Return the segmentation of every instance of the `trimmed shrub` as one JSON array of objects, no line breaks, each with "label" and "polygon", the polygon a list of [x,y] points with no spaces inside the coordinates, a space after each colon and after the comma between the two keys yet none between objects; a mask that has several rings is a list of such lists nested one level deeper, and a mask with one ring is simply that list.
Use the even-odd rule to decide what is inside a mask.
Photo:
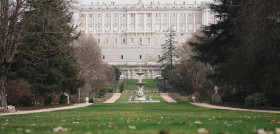
[{"label": "trimmed shrub", "polygon": [[267,100],[264,95],[265,94],[259,93],[254,93],[254,94],[247,96],[245,100],[245,105],[248,106],[256,107],[263,106],[267,105]]}]

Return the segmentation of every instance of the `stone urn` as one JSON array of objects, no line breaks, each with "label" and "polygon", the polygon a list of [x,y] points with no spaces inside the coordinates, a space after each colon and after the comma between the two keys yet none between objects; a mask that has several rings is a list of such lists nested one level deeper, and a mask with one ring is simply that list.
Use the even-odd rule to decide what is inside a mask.
[{"label": "stone urn", "polygon": [[219,90],[217,86],[215,86],[214,89],[215,92],[212,96],[212,103],[217,104],[221,104],[222,102],[222,100],[220,94],[218,93],[218,89]]},{"label": "stone urn", "polygon": [[85,99],[86,103],[89,103],[89,97],[86,97]]}]

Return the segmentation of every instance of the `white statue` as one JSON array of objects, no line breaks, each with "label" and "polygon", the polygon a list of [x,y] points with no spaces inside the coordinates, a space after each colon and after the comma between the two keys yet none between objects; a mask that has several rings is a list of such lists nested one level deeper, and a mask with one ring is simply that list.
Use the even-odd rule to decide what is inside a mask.
[{"label": "white statue", "polygon": [[142,87],[143,86],[138,86],[137,96],[138,95],[139,96],[143,96],[144,95],[144,91]]},{"label": "white statue", "polygon": [[215,93],[218,93],[218,89],[219,90],[217,86],[214,87]]},{"label": "white statue", "polygon": [[152,100],[152,96],[150,96],[149,100],[151,101]]},{"label": "white statue", "polygon": [[131,101],[132,97],[131,95],[128,100],[129,101]]},{"label": "white statue", "polygon": [[68,94],[64,92],[64,94],[67,98],[67,104],[70,104],[69,97],[69,95]]},{"label": "white statue", "polygon": [[192,99],[195,104],[196,101],[195,100],[196,98],[193,94]]}]

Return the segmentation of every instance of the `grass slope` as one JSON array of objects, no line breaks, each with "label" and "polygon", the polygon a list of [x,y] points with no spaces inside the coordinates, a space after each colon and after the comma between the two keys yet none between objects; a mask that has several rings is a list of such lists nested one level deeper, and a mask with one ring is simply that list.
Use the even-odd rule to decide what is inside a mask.
[{"label": "grass slope", "polygon": [[0,116],[0,122],[1,126],[0,130],[1,134],[12,133],[24,133],[28,132],[33,133],[53,133],[53,128],[60,126],[64,128],[68,128],[68,131],[62,133],[79,133],[83,134],[87,133],[98,134],[124,134],[128,133],[139,134],[157,134],[161,131],[165,131],[171,134],[184,134],[197,133],[198,128],[205,128],[210,130],[214,134],[221,132],[225,133],[228,132],[232,134],[238,134],[253,133],[255,128],[266,128],[269,130],[275,130],[279,125],[280,118],[279,114],[260,113],[235,111],[219,110],[197,107],[187,103],[174,103],[126,104],[117,103],[113,104],[94,104],[88,107],[76,109],[50,112],[34,114],[20,115]]},{"label": "grass slope", "polygon": [[[137,79],[126,79],[125,82],[124,86],[124,90],[132,90],[137,89],[137,85],[133,83],[140,81]],[[157,84],[155,79],[143,79],[143,82],[149,82],[146,84],[145,85],[144,89],[157,89]]]}]

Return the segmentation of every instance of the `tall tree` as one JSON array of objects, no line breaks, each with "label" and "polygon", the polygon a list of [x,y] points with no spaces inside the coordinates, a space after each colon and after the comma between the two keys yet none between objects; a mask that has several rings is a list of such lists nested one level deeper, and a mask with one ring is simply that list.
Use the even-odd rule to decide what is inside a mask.
[{"label": "tall tree", "polygon": [[280,105],[276,100],[280,97],[279,84],[279,70],[279,56],[279,23],[279,1],[274,1],[266,0],[262,1],[254,0],[219,0],[220,3],[216,5],[211,5],[211,9],[217,14],[216,17],[220,20],[215,24],[211,25],[204,28],[202,36],[198,36],[199,41],[190,44],[195,48],[192,50],[198,53],[193,57],[213,67],[213,72],[209,77],[217,84],[225,85],[236,97],[240,103],[243,103],[246,97],[255,93],[264,93],[267,98],[273,104]]},{"label": "tall tree", "polygon": [[[75,93],[78,87],[82,85],[82,80],[78,77],[78,73],[76,61],[74,57],[74,50],[71,44],[78,36],[75,32],[75,27],[71,26],[72,14],[68,11],[71,1],[61,0],[52,1],[46,0],[32,0],[24,2],[31,10],[24,10],[23,14],[17,27],[18,28],[22,27],[21,23],[26,24],[22,29],[26,34],[18,43],[17,47],[11,47],[16,52],[12,60],[12,72],[16,72],[17,77],[22,77],[28,80],[32,89],[36,94],[45,96],[47,94],[64,92]],[[32,17],[32,19],[28,18]]]},{"label": "tall tree", "polygon": [[217,23],[209,26],[205,26],[201,34],[195,37],[199,40],[196,42],[191,42],[190,44],[193,48],[192,50],[196,53],[192,57],[200,61],[209,66],[212,66],[213,70],[208,77],[217,85],[230,85],[239,89],[239,87],[231,82],[233,81],[227,81],[229,75],[225,70],[229,69],[227,65],[228,62],[232,57],[235,51],[238,47],[242,45],[242,42],[240,38],[241,30],[241,21],[240,17],[242,6],[245,1],[239,0],[218,0],[217,3],[211,4],[210,7],[215,14],[216,14],[215,19],[218,19]]},{"label": "tall tree", "polygon": [[5,100],[4,96],[6,93],[6,83],[8,72],[9,71],[15,55],[19,53],[18,48],[18,47],[22,45],[24,40],[28,37],[34,34],[34,33],[27,32],[25,28],[29,25],[36,16],[28,14],[26,14],[26,11],[31,11],[31,10],[35,11],[37,9],[32,9],[30,5],[31,4],[24,0],[1,0],[0,3],[0,84],[1,106],[5,105]]},{"label": "tall tree", "polygon": [[175,53],[174,54],[175,49],[175,45],[177,42],[175,40],[176,32],[172,29],[174,28],[170,27],[169,32],[170,33],[166,34],[166,41],[165,39],[164,44],[161,45],[162,49],[162,55],[159,60],[158,62],[162,62],[164,67],[169,66],[170,66],[171,71],[172,70],[174,59],[173,60]]},{"label": "tall tree", "polygon": [[[81,89],[81,93],[83,97],[84,96],[93,95],[89,93],[96,93],[98,94],[102,88],[106,87],[109,82],[110,81],[114,81],[115,77],[114,71],[112,67],[103,62],[100,48],[92,35],[84,34],[82,34],[79,39],[78,42],[75,43],[76,45],[75,49],[76,57],[78,61],[80,69],[80,75],[85,78],[86,82],[86,84],[90,86],[89,87],[85,87]],[[91,89],[86,89],[89,88]]]}]

